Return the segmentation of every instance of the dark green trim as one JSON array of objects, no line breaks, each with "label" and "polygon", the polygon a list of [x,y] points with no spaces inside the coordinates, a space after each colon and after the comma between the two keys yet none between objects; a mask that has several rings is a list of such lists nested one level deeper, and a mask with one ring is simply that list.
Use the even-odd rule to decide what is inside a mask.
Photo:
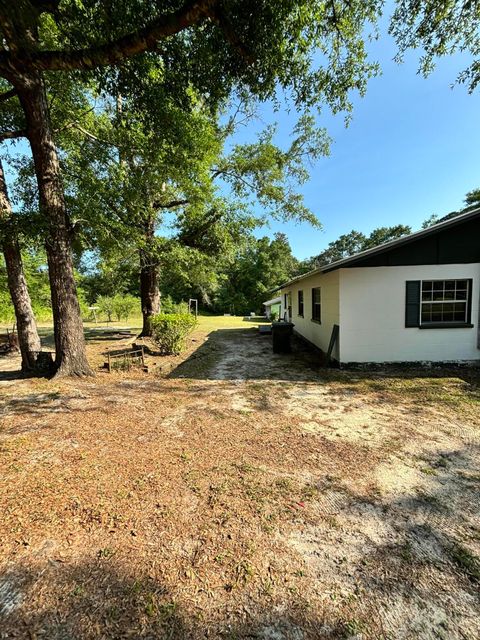
[{"label": "dark green trim", "polygon": [[[304,316],[304,293],[303,289],[297,291],[297,316],[303,318]],[[300,304],[302,308],[302,313],[300,313]]]},{"label": "dark green trim", "polygon": [[474,325],[470,323],[457,323],[454,322],[450,323],[428,323],[422,324],[418,327],[423,330],[428,329],[441,329],[464,328],[473,328]]},{"label": "dark green trim", "polygon": [[405,315],[405,328],[419,327],[420,323],[420,298],[421,280],[416,280],[414,281],[406,281]]}]

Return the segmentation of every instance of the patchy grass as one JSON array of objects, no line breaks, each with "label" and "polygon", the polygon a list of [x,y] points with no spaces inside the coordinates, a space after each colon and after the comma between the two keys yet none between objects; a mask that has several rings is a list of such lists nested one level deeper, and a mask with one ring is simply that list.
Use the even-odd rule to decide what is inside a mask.
[{"label": "patchy grass", "polygon": [[[477,378],[470,372],[401,375],[392,371],[373,374],[323,370],[298,344],[292,356],[273,356],[269,337],[257,335],[255,323],[229,317],[201,319],[186,353],[148,374],[135,371],[99,374],[95,380],[6,380],[0,384],[0,610],[2,638],[206,638],[312,639],[323,638],[480,638],[478,580],[480,545],[478,503],[480,424]],[[104,350],[124,342],[98,337],[88,342],[91,361],[100,364]]]},{"label": "patchy grass", "polygon": [[480,559],[461,544],[453,543],[450,547],[448,551],[451,558],[458,566],[463,571],[473,580],[476,582],[480,582]]}]

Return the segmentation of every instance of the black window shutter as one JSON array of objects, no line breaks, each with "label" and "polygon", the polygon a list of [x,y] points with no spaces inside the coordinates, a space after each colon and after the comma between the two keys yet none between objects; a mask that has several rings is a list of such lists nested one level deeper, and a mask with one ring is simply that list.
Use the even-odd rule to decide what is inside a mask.
[{"label": "black window shutter", "polygon": [[420,281],[406,281],[406,299],[405,322],[406,327],[419,327],[420,309]]}]

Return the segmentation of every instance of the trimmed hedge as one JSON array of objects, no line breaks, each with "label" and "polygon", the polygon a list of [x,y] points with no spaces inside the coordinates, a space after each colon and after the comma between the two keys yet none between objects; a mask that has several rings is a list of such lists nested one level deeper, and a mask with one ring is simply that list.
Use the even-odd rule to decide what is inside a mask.
[{"label": "trimmed hedge", "polygon": [[195,326],[196,320],[194,316],[188,313],[181,313],[163,314],[156,315],[152,319],[152,337],[162,354],[167,355],[173,354],[178,355],[184,350],[186,338]]}]

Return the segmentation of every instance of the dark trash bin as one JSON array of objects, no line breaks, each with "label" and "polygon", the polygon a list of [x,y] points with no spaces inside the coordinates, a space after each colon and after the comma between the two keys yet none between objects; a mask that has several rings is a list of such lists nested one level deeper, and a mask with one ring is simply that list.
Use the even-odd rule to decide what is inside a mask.
[{"label": "dark trash bin", "polygon": [[291,338],[293,331],[294,324],[290,322],[277,322],[272,322],[273,351],[275,353],[291,353]]}]

